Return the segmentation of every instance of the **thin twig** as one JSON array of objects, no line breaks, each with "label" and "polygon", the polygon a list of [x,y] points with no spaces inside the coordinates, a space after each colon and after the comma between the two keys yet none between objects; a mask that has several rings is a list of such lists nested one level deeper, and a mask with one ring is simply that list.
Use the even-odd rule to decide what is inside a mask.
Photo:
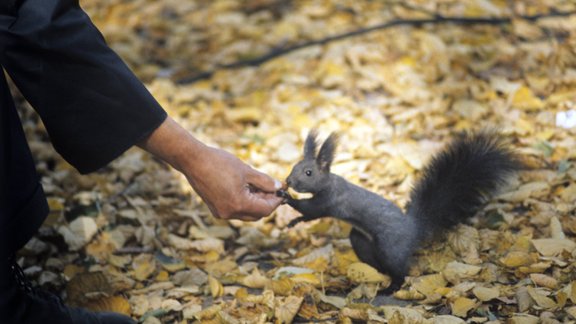
[{"label": "thin twig", "polygon": [[[374,31],[386,29],[397,26],[403,26],[407,25],[414,26],[421,26],[427,24],[444,24],[473,25],[498,25],[512,23],[513,17],[478,17],[476,18],[437,16],[433,18],[419,19],[400,19],[394,20],[368,27],[358,29],[340,34],[325,37],[320,39],[307,41],[284,47],[276,47],[269,52],[261,56],[250,59],[241,60],[227,64],[218,65],[215,69],[202,72],[192,76],[183,78],[177,81],[180,84],[186,84],[201,80],[210,78],[217,70],[236,69],[251,66],[258,66],[277,57],[290,53],[303,48],[317,45],[321,45],[351,37],[366,34]],[[515,18],[527,20],[533,22],[545,18],[570,16],[576,14],[576,10],[567,12],[553,12],[546,14],[540,14],[514,17]]]}]

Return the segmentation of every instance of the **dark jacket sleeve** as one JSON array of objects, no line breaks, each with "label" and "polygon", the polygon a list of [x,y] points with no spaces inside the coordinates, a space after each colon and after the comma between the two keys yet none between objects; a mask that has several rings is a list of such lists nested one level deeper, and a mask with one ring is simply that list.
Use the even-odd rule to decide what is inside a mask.
[{"label": "dark jacket sleeve", "polygon": [[39,114],[43,121],[55,148],[64,158],[82,173],[88,173],[104,166],[156,129],[166,119],[166,113],[148,91],[123,62],[107,45],[103,37],[80,7],[77,0],[24,0],[14,8],[0,13],[0,63],[6,70],[24,96]]}]

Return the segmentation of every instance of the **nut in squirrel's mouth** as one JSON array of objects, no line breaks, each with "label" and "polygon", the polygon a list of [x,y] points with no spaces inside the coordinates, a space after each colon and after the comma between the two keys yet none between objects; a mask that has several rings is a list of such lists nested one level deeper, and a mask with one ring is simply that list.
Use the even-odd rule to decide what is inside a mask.
[{"label": "nut in squirrel's mouth", "polygon": [[276,195],[280,197],[288,198],[286,197],[288,196],[293,199],[297,200],[304,199],[309,199],[313,197],[313,193],[307,192],[299,192],[292,188],[287,186],[284,184],[283,188],[277,191]]},{"label": "nut in squirrel's mouth", "polygon": [[309,192],[299,192],[288,186],[286,190],[289,195],[295,199],[299,200],[302,199],[310,199],[314,196],[313,193]]}]

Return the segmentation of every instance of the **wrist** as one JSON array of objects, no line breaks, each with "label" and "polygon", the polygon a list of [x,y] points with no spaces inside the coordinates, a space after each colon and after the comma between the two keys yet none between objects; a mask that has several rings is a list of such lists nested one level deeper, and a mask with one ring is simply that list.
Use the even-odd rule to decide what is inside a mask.
[{"label": "wrist", "polygon": [[142,142],[138,143],[138,146],[159,158],[170,165],[177,170],[185,174],[195,168],[193,166],[197,164],[209,148],[209,147],[196,139],[186,130],[170,117],[166,117],[168,118],[154,131],[146,138]]}]

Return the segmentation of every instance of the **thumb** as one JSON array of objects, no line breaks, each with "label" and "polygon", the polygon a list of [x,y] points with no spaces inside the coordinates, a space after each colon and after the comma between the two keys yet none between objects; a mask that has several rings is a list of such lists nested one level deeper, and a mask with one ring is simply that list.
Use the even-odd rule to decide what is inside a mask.
[{"label": "thumb", "polygon": [[254,169],[250,168],[246,176],[247,182],[251,185],[260,190],[264,192],[275,192],[280,189],[282,186],[281,182],[265,174]]}]

